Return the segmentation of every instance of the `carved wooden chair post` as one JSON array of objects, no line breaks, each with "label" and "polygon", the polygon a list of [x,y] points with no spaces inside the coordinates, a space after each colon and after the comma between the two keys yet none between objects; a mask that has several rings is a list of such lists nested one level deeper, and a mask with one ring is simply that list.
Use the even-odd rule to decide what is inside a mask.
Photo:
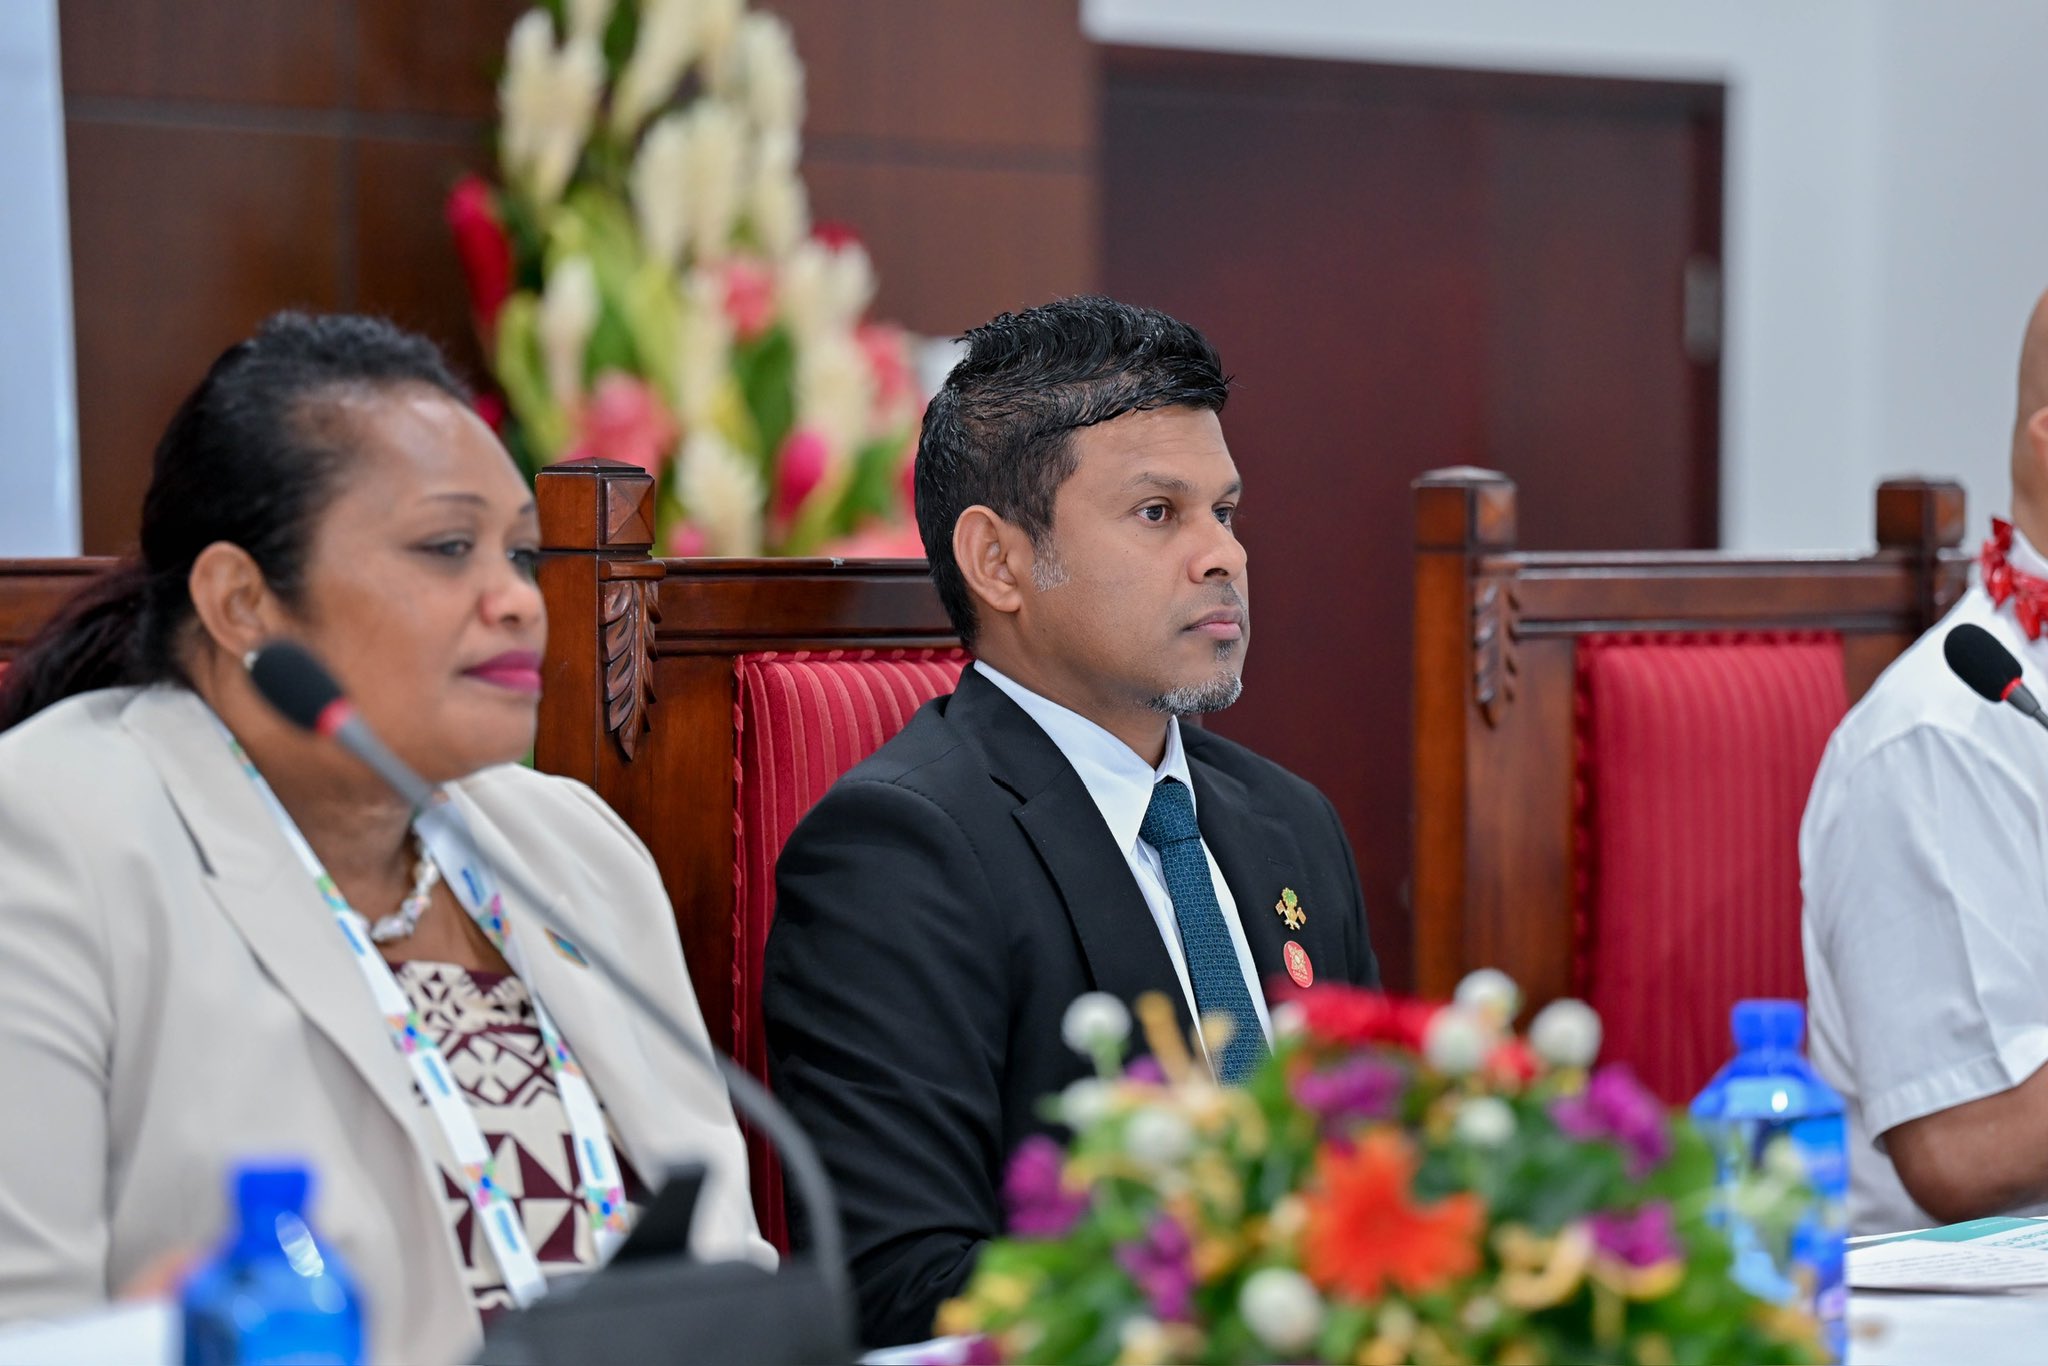
[{"label": "carved wooden chair post", "polygon": [[1447,996],[1464,972],[1490,964],[1511,973],[1534,1005],[1565,994],[1591,998],[1653,1081],[1672,1094],[1694,1084],[1701,1060],[1725,1052],[1725,996],[1801,993],[1796,838],[1800,812],[1827,734],[1882,670],[1951,606],[1967,581],[1962,490],[1948,481],[1891,480],[1877,490],[1875,554],[1750,556],[1717,552],[1533,553],[1516,549],[1515,484],[1494,471],[1447,468],[1416,480],[1413,893],[1417,987],[1428,996]]}]

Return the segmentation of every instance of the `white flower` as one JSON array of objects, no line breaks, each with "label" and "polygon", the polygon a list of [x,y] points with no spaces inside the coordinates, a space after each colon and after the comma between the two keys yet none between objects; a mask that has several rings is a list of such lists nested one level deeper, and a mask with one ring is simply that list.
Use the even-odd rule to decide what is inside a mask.
[{"label": "white flower", "polygon": [[788,255],[805,237],[809,230],[809,213],[806,189],[796,170],[800,147],[794,131],[767,132],[756,141],[755,162],[747,194],[747,214],[763,253],[773,260]]},{"label": "white flower", "polygon": [[1114,1089],[1110,1083],[1098,1077],[1084,1077],[1068,1085],[1061,1093],[1058,1109],[1061,1121],[1077,1133],[1084,1132],[1107,1118],[1114,1108]]},{"label": "white flower", "polygon": [[804,103],[804,77],[787,23],[775,15],[757,12],[748,14],[741,22],[737,36],[738,81],[743,91],[748,112],[755,125],[765,131],[794,131],[802,122]]},{"label": "white flower", "polygon": [[712,101],[700,101],[685,115],[689,125],[688,179],[685,191],[692,249],[698,261],[719,261],[727,255],[739,210],[743,170],[743,127],[730,108]]},{"label": "white flower", "polygon": [[614,130],[629,137],[654,110],[668,101],[680,81],[685,69],[701,48],[702,28],[694,0],[642,0],[636,42],[620,75],[613,94],[611,121]]},{"label": "white flower", "polygon": [[1273,1036],[1276,1040],[1293,1037],[1304,1032],[1307,1027],[1305,1009],[1296,1001],[1288,1000],[1272,1007],[1270,1014],[1270,1019]]},{"label": "white flower", "polygon": [[549,273],[538,308],[537,325],[538,338],[550,392],[557,402],[569,407],[579,401],[583,390],[585,349],[598,319],[600,299],[594,268],[586,256],[568,256],[557,263]]},{"label": "white flower", "polygon": [[724,308],[721,281],[710,271],[693,272],[685,291],[678,321],[675,386],[679,416],[687,430],[714,422],[719,400],[732,380],[731,362],[732,328]]},{"label": "white flower", "polygon": [[1513,1138],[1517,1126],[1512,1106],[1497,1096],[1477,1096],[1466,1099],[1459,1107],[1452,1127],[1458,1140],[1475,1147],[1499,1147]]},{"label": "white flower", "polygon": [[1495,1033],[1477,1013],[1452,1004],[1439,1010],[1431,1018],[1424,1035],[1424,1056],[1429,1065],[1447,1076],[1463,1076],[1477,1070],[1495,1041]]},{"label": "white flower", "polygon": [[1171,1109],[1156,1105],[1141,1110],[1130,1118],[1124,1133],[1125,1152],[1135,1161],[1147,1167],[1170,1167],[1185,1159],[1194,1149],[1195,1135],[1187,1120]]},{"label": "white flower", "polygon": [[836,460],[848,457],[864,443],[874,402],[874,375],[866,357],[849,332],[843,330],[812,335],[798,353],[795,378],[797,424],[818,431]]},{"label": "white flower", "polygon": [[646,134],[629,173],[630,201],[648,254],[672,269],[679,264],[688,239],[686,188],[689,182],[692,145],[690,128],[684,116],[672,113],[656,121]]},{"label": "white flower", "polygon": [[1067,1008],[1062,1019],[1061,1034],[1068,1047],[1084,1056],[1092,1058],[1098,1049],[1120,1046],[1127,1038],[1131,1027],[1130,1011],[1120,999],[1108,993],[1098,991],[1081,994]]},{"label": "white flower", "polygon": [[1162,1324],[1147,1315],[1130,1315],[1118,1326],[1120,1353],[1116,1359],[1127,1366],[1148,1366],[1152,1363],[1165,1363],[1173,1359],[1172,1341]]},{"label": "white flower", "polygon": [[1583,1068],[1590,1066],[1598,1054],[1602,1040],[1602,1025],[1597,1013],[1582,1001],[1565,997],[1552,1002],[1541,1010],[1532,1021],[1528,1036],[1531,1047],[1540,1057],[1554,1066]]},{"label": "white flower", "polygon": [[745,11],[745,0],[699,0],[696,9],[696,40],[714,74],[729,60],[734,35],[739,34],[739,14]]},{"label": "white flower", "polygon": [[568,0],[566,15],[569,35],[573,38],[600,39],[614,9],[615,0]]},{"label": "white flower", "polygon": [[1265,1345],[1281,1353],[1299,1352],[1307,1347],[1321,1331],[1326,1307],[1311,1283],[1300,1273],[1289,1268],[1267,1267],[1250,1275],[1240,1293],[1239,1308],[1246,1324]]},{"label": "white flower", "polygon": [[1497,968],[1481,968],[1470,973],[1461,980],[1454,993],[1454,1004],[1473,1011],[1489,1021],[1498,1029],[1506,1029],[1520,1007],[1520,992],[1513,980]]},{"label": "white flower", "polygon": [[537,202],[547,206],[560,197],[588,136],[604,74],[603,59],[593,38],[572,36],[558,51],[553,41],[553,22],[543,10],[532,10],[515,24],[508,42],[506,67],[500,88],[501,125],[500,155],[508,176],[522,184]]},{"label": "white flower", "polygon": [[707,554],[718,556],[751,556],[760,554],[765,493],[757,469],[711,430],[699,428],[684,442],[679,463],[678,491],[686,512],[705,535]]},{"label": "white flower", "polygon": [[801,347],[817,336],[850,328],[859,318],[873,297],[875,282],[872,266],[865,249],[853,242],[833,250],[813,238],[800,243],[787,257],[778,280],[778,303]]}]

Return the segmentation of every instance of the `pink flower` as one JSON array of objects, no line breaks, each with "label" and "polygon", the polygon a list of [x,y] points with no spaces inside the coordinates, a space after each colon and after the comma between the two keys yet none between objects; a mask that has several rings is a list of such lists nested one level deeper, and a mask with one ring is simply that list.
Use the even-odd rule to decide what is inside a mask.
[{"label": "pink flower", "polygon": [[704,554],[708,540],[702,529],[693,522],[687,520],[676,523],[670,530],[666,546],[666,556],[673,558],[690,558]]},{"label": "pink flower", "polygon": [[649,383],[637,377],[614,370],[600,376],[581,414],[580,435],[567,458],[597,457],[631,463],[658,477],[672,451],[679,433],[678,425]]},{"label": "pink flower", "polygon": [[445,218],[451,230],[479,332],[489,350],[496,317],[512,288],[514,265],[512,245],[500,219],[492,189],[482,178],[472,174],[462,177],[452,189],[445,206]]},{"label": "pink flower", "polygon": [[1664,1105],[1638,1083],[1628,1065],[1615,1062],[1595,1071],[1583,1092],[1558,1098],[1550,1107],[1551,1118],[1566,1135],[1576,1140],[1613,1139],[1628,1154],[1630,1175],[1639,1179],[1668,1158],[1672,1144]]},{"label": "pink flower", "polygon": [[914,525],[899,523],[869,522],[856,532],[819,548],[818,555],[846,559],[912,559],[925,557],[925,550],[917,529]]},{"label": "pink flower", "polygon": [[893,412],[897,406],[914,402],[915,384],[907,353],[907,338],[902,328],[888,324],[864,323],[855,328],[855,340],[861,349],[875,380],[875,405],[878,411]]},{"label": "pink flower", "polygon": [[1013,1153],[1004,1181],[1004,1199],[1009,1212],[1009,1229],[1012,1235],[1024,1238],[1056,1238],[1064,1236],[1088,1209],[1088,1196],[1067,1190],[1062,1179],[1063,1154],[1058,1144],[1042,1133],[1026,1139]]},{"label": "pink flower", "polygon": [[1594,1214],[1589,1221],[1594,1243],[1600,1251],[1632,1268],[1642,1268],[1675,1260],[1683,1254],[1675,1232],[1671,1207],[1665,1202],[1655,1202],[1632,1213],[1606,1211]]},{"label": "pink flower", "polygon": [[813,429],[797,428],[785,440],[776,460],[774,512],[777,518],[785,520],[793,516],[824,478],[830,462],[830,451],[824,437]]},{"label": "pink flower", "polygon": [[773,276],[761,262],[745,257],[734,257],[724,266],[724,309],[737,337],[742,341],[750,341],[764,333],[775,320],[775,293]]}]

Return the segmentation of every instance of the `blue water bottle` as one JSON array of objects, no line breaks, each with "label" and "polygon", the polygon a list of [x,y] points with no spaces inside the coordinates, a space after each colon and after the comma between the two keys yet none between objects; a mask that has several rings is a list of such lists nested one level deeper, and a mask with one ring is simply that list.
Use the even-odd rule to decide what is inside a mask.
[{"label": "blue water bottle", "polygon": [[[1788,1000],[1743,1000],[1732,1008],[1732,1025],[1737,1051],[1693,1102],[1690,1112],[1716,1151],[1718,1168],[1717,1217],[1727,1230],[1735,1255],[1734,1278],[1763,1298],[1808,1308],[1820,1321],[1825,1345],[1835,1361],[1844,1361],[1847,1294],[1844,1273],[1848,1180],[1843,1101],[1800,1052],[1806,1025],[1803,1005]],[[1784,1195],[1794,1188],[1805,1198],[1789,1202]]]},{"label": "blue water bottle", "polygon": [[218,1253],[187,1282],[181,1296],[184,1330],[183,1358],[187,1366],[247,1366],[254,1363],[293,1363],[297,1366],[359,1366],[364,1357],[363,1322],[353,1280],[310,1228],[303,1213],[311,1179],[303,1166],[245,1165],[232,1177],[238,1224]]}]

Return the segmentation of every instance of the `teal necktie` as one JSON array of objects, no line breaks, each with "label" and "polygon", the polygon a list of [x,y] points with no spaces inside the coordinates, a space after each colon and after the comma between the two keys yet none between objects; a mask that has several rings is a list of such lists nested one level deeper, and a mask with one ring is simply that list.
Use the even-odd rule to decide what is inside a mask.
[{"label": "teal necktie", "polygon": [[1218,1079],[1227,1084],[1240,1083],[1268,1053],[1264,1034],[1212,882],[1190,794],[1178,779],[1168,778],[1156,783],[1139,835],[1160,854],[1165,882],[1175,913],[1198,1012],[1201,1016],[1222,1015],[1233,1024],[1231,1038],[1215,1061]]}]

